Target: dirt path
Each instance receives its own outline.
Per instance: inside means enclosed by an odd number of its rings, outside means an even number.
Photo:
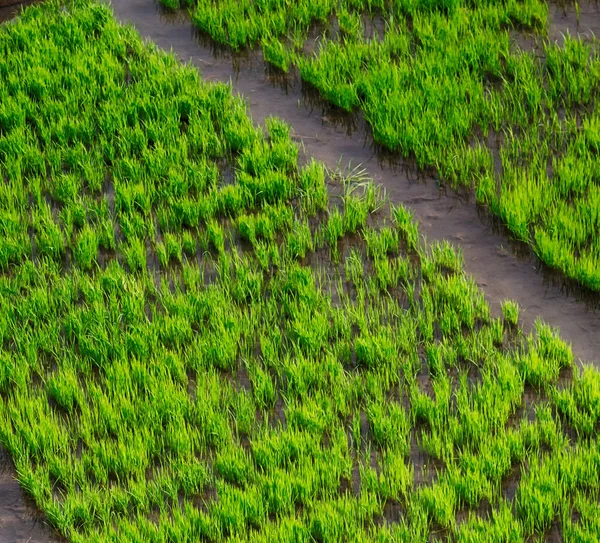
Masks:
[[[323,104],[316,105],[301,92],[301,84],[295,82],[279,85],[266,72],[259,53],[252,53],[246,58],[235,59],[239,70],[234,69],[232,60],[198,38],[197,33],[184,14],[166,15],[149,0],[112,0],[113,9],[120,20],[134,25],[143,37],[147,37],[166,50],[172,50],[184,61],[190,60],[199,67],[205,79],[232,82],[233,89],[248,101],[253,119],[260,124],[268,115],[276,115],[290,123],[298,139],[304,146],[306,153],[334,167],[342,156],[342,163],[362,164],[376,181],[382,184],[393,201],[404,203],[414,210],[422,232],[428,239],[448,239],[461,248],[464,254],[467,270],[483,288],[492,307],[497,311],[503,298],[513,298],[523,307],[523,323],[528,329],[539,316],[552,325],[560,328],[563,337],[572,344],[577,357],[600,365],[600,314],[576,294],[566,292],[568,288],[549,273],[540,271],[538,261],[529,255],[522,257],[503,234],[495,233],[488,220],[482,219],[474,203],[461,201],[450,190],[440,192],[434,177],[419,175],[412,166],[400,163],[390,167],[373,149],[362,122],[338,123]],[[573,13],[563,16],[561,11],[560,33],[576,21]],[[580,16],[580,29],[584,23]]]

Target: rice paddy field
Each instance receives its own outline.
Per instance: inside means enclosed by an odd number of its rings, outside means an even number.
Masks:
[[[462,251],[448,242],[425,240],[410,208],[392,200],[361,166],[332,168],[304,154],[289,125],[275,116],[254,124],[245,101],[228,85],[205,80],[197,70],[118,23],[109,7],[90,0],[47,1],[0,25],[0,443],[10,457],[20,486],[51,529],[28,540],[86,542],[497,542],[548,541],[593,542],[600,541],[600,375],[595,365],[582,363],[557,329],[539,319],[525,328],[519,300],[506,299],[495,312],[466,267]],[[598,285],[595,160],[596,42],[567,37],[561,45],[545,42],[547,5],[534,0],[522,2],[402,1],[392,5],[373,2],[200,2],[191,6],[194,24],[233,49],[261,44],[269,62],[299,73],[338,107],[362,110],[377,141],[439,171],[454,184],[472,191],[547,261],[543,246],[567,259],[550,263],[592,289]],[[539,34],[545,59],[511,47],[508,35],[515,29]],[[17,535],[3,535],[2,499],[0,495],[0,540],[17,541]],[[497,148],[489,144],[492,133],[503,141]],[[317,34],[312,53],[305,45]]]
[[[234,51],[260,45],[266,61],[284,72],[298,72],[303,82],[339,109],[363,114],[377,144],[415,160],[420,167],[433,168],[446,183],[476,195],[476,200],[504,223],[514,238],[529,244],[542,261],[590,290],[600,291],[600,248],[598,240],[598,141],[597,92],[600,74],[597,39],[565,35],[558,41],[549,39],[548,3],[544,0],[367,0],[304,0],[296,2],[274,0],[160,0],[168,8],[186,7],[199,30]],[[574,6],[579,21],[579,3],[565,2]]]

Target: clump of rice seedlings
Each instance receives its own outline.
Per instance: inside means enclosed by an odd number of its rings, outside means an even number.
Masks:
[[[573,382],[570,389],[558,391],[555,391],[556,397],[555,401],[560,411],[566,416],[577,432],[583,435],[593,435],[597,429],[597,424],[600,414],[600,393],[598,374],[590,368],[585,368],[582,372],[576,370]]]
[[[99,245],[99,240],[97,234],[93,229],[86,225],[77,236],[77,239],[74,245],[74,256],[75,260],[80,267],[85,270],[90,270],[97,256]]]
[[[287,72],[296,65],[303,81],[316,88],[324,99],[348,112],[361,108],[377,143],[416,160],[418,165],[437,169],[441,178],[457,188],[472,189],[479,203],[501,218],[515,238],[530,244],[541,260],[588,288],[599,290],[597,227],[597,191],[590,177],[596,166],[598,118],[596,104],[600,70],[597,42],[566,36],[563,46],[545,41],[548,24],[548,5],[541,0],[522,3],[425,2],[410,0],[401,3],[303,0],[293,3],[271,2],[265,5],[229,0],[194,0],[191,17],[197,26],[218,42],[236,49],[261,45],[266,61]],[[511,43],[514,28],[535,35],[545,61]],[[381,18],[385,30],[370,36],[362,22],[376,16]],[[505,134],[498,151],[489,147],[489,134]],[[312,44],[313,25],[322,25],[322,35]],[[501,168],[495,166],[495,152],[499,153]]]
[[[393,222],[406,246],[409,251],[416,251],[419,246],[419,236],[416,222],[411,211],[407,208],[403,206],[392,206],[391,211]]]
[[[351,249],[350,253],[344,262],[346,278],[347,281],[352,283],[357,286],[362,284],[364,277],[364,272],[363,255],[354,249]]]
[[[187,230],[183,232],[182,244],[182,248],[185,255],[190,258],[196,255],[197,247],[197,240],[191,232]]]
[[[223,253],[225,248],[225,235],[222,227],[217,221],[213,219],[207,223],[207,237],[210,243],[218,253]]]
[[[264,130],[253,126],[242,103],[226,86],[203,83],[194,69],[140,41],[132,29],[118,26],[107,7],[82,1],[65,8],[54,2],[29,8],[15,24],[0,28],[0,130],[0,316],[0,442],[14,459],[20,483],[57,531],[71,541],[296,541],[427,541],[444,533],[456,541],[535,539],[556,523],[565,538],[594,540],[598,530],[599,461],[598,457],[599,377],[594,367],[578,371],[565,385],[561,372],[573,366],[573,353],[554,330],[540,322],[528,336],[519,328],[517,304],[504,302],[502,319],[494,319],[482,293],[462,269],[462,255],[447,243],[425,244],[409,211],[402,206],[386,209],[384,195],[360,170],[334,174],[314,160],[301,167],[287,125],[272,118]],[[338,40],[360,41],[359,12],[394,9],[398,28],[408,31],[406,16],[410,12],[417,55],[434,55],[438,32],[454,44],[509,10],[512,23],[537,27],[544,15],[536,1],[519,4],[461,4],[404,3],[393,8],[382,2],[347,3]],[[289,19],[273,16],[294,10],[298,34],[315,19],[323,21],[340,9],[337,2],[258,3],[241,1],[220,12],[214,2],[199,2],[194,18],[221,39],[242,45],[284,32]],[[542,108],[529,61],[519,62],[485,40],[472,51],[493,75],[509,69],[513,104],[529,104],[514,113],[524,118]],[[383,79],[404,65],[384,66],[385,52],[411,63],[410,44],[394,26],[362,48],[361,69],[378,69]],[[578,160],[560,165],[561,192],[582,200],[593,185],[567,180]],[[578,46],[569,46],[568,63],[559,51],[549,62],[569,74],[588,58]],[[452,134],[442,126],[438,141],[418,149],[419,157],[435,158],[433,149]],[[582,80],[567,92],[586,98],[587,87]],[[407,107],[419,102],[406,82]],[[517,146],[511,141],[503,152],[509,162]],[[223,163],[235,172],[224,186]],[[594,142],[593,124],[579,136]],[[512,329],[510,346],[503,342],[507,322]],[[486,164],[473,156],[469,172]],[[472,105],[481,100],[474,87],[469,89]],[[123,86],[123,62],[132,76]],[[265,18],[266,29],[248,23]],[[556,84],[542,92],[562,93]],[[534,190],[527,205],[536,208]]]
[[[312,250],[314,246],[312,234],[308,222],[296,222],[287,236],[286,245],[290,255],[294,258],[302,259],[306,256],[307,252]]]
[[[135,237],[127,246],[122,249],[125,260],[128,266],[131,271],[143,271],[146,267],[146,248],[142,239],[136,238]]]
[[[376,231],[372,229],[368,229],[364,232],[364,236],[367,249],[367,255],[371,258],[376,259],[380,257],[382,258],[397,253],[399,248],[398,232],[388,227],[386,227]]]
[[[502,314],[505,322],[509,325],[515,327],[518,325],[520,308],[517,302],[510,300],[505,300],[501,306]]]

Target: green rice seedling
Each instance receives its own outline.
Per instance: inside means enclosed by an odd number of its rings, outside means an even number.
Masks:
[[[146,267],[146,248],[142,239],[137,238],[133,238],[129,244],[122,249],[128,266],[131,271],[143,271]]]
[[[357,37],[362,35],[363,28],[363,24],[361,16],[359,12],[352,12],[347,10],[343,8],[337,13],[339,27],[342,34],[348,37]]]
[[[61,175],[57,175],[54,179],[53,197],[61,204],[66,204],[75,201],[76,197],[81,191],[82,187],[80,181],[77,176],[66,174]]]
[[[90,270],[93,264],[96,260],[99,246],[99,239],[96,231],[92,230],[92,228],[86,225],[77,236],[77,240],[74,247],[74,258],[78,265],[84,270]]]
[[[79,382],[75,373],[72,371],[70,372],[64,372],[60,374],[53,374],[46,385],[47,394],[59,407],[65,410],[68,414],[72,414],[74,408],[83,404],[82,392],[79,386]]]
[[[570,390],[554,391],[555,397],[555,402],[558,408],[564,415],[568,417],[570,422],[576,430],[584,435],[593,435],[597,427],[597,423],[599,415],[599,385],[597,373],[589,367],[585,367],[581,373],[576,369],[574,379]]]
[[[408,208],[401,206],[396,207],[392,206],[392,215],[394,223],[407,247],[409,251],[415,251],[419,246],[419,240],[417,226],[412,213]]]
[[[300,192],[302,195],[302,211],[309,216],[315,215],[318,211],[326,211],[328,202],[328,194],[325,182],[326,172],[324,166],[313,159],[300,171],[299,185],[300,183]]]
[[[383,258],[374,260],[374,269],[379,288],[382,290],[387,290],[397,286],[399,278],[395,264],[398,261]]]
[[[385,257],[398,251],[398,232],[387,227],[377,231],[370,229],[365,230],[363,234],[364,236],[367,248],[367,254],[373,259]]]
[[[419,500],[423,505],[424,509],[430,517],[436,521],[441,527],[450,527],[454,520],[454,513],[457,499],[456,494],[450,484],[446,482],[441,484],[430,487],[423,487],[419,492]]]
[[[436,268],[440,270],[456,273],[463,269],[463,257],[459,249],[455,249],[450,243],[444,240],[442,243],[431,243],[431,259]]]
[[[457,536],[457,541],[464,542],[477,540],[483,537],[494,537],[494,539],[508,541],[516,541],[524,539],[524,533],[522,525],[520,521],[514,518],[510,508],[504,500],[502,500],[499,509],[493,511],[491,520],[486,521],[475,515],[471,515],[467,521],[459,526]]]
[[[262,240],[257,240],[254,245],[255,254],[261,268],[265,271],[269,269],[271,261],[271,257],[270,248],[268,243]]]
[[[256,235],[264,239],[271,241],[274,239],[276,230],[276,224],[270,215],[264,214],[259,214],[255,220],[255,225]]]
[[[36,246],[40,255],[49,257],[59,261],[65,251],[65,242],[63,234],[60,228],[52,219],[51,213],[47,206],[39,216],[34,218],[34,223],[36,231]]]
[[[306,256],[307,252],[312,250],[314,246],[312,235],[308,222],[301,223],[296,222],[287,237],[286,243],[289,253],[292,258],[297,258],[302,259]]]
[[[502,303],[502,307],[501,307],[504,320],[506,323],[512,326],[517,326],[519,321],[519,307],[517,303],[510,300],[506,300]]]
[[[408,452],[408,439],[410,428],[410,422],[407,415],[399,405],[391,404],[385,409],[380,405],[374,404],[368,408],[368,416],[371,429],[375,442],[382,447],[389,447],[394,450],[402,452],[405,456]]]
[[[245,453],[243,449],[234,448],[226,452],[224,451],[219,457],[215,459],[215,469],[224,480],[230,483],[238,485],[245,486],[251,482],[252,478],[253,467],[250,459]]]
[[[355,340],[355,347],[357,362],[362,365],[369,368],[373,368],[384,365],[391,362],[396,355],[393,343],[388,336],[382,333],[377,336],[369,335],[362,335]]]
[[[182,252],[182,247],[181,240],[174,234],[166,233],[164,239],[164,243],[167,261],[172,261],[170,260],[181,262]]]
[[[241,259],[236,263],[235,280],[232,286],[232,294],[234,298],[239,301],[254,300],[259,299],[263,286],[263,281],[262,274],[255,269],[251,262],[244,259]]]
[[[160,265],[163,269],[167,269],[169,265],[169,253],[166,244],[163,242],[158,242],[155,247],[155,252],[159,261]]]
[[[345,266],[346,280],[352,282],[357,287],[363,283],[364,276],[363,255],[354,249],[351,249],[349,256],[345,260]]]
[[[254,216],[241,215],[238,219],[238,226],[239,232],[242,238],[254,243],[256,242],[256,221]]]
[[[195,256],[197,248],[197,243],[196,239],[192,233],[188,231],[184,231],[183,235],[182,244],[183,252],[190,258]]]
[[[265,60],[274,66],[285,72],[289,72],[291,61],[291,56],[289,51],[287,51],[283,43],[273,36],[272,38],[266,38],[262,43],[262,49]]]
[[[211,220],[207,225],[207,237],[212,246],[216,249],[218,253],[222,253],[224,250],[225,242],[225,238],[223,230],[221,226],[215,221]]]
[[[338,250],[338,240],[345,234],[344,219],[337,208],[335,208],[329,215],[328,220],[323,229],[323,236],[333,254],[337,254]]]
[[[265,409],[269,409],[274,405],[276,398],[276,391],[272,380],[268,374],[261,368],[257,365],[250,367],[249,369],[250,377],[252,384],[254,398],[260,408]]]

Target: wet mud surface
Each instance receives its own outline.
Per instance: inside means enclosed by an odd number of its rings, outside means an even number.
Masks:
[[[36,3],[41,0],[28,0],[25,2],[21,2],[13,0],[0,0],[0,24],[14,18],[16,16],[20,13],[22,9],[28,6]]]
[[[566,34],[572,37],[580,37],[589,39],[593,36],[600,39],[600,3],[596,1],[579,1],[577,10],[573,2],[564,0],[561,2],[554,2],[550,4],[549,11],[551,26],[549,30],[549,40],[562,43]]]
[[[333,168],[340,164],[362,165],[376,182],[382,184],[393,202],[402,202],[411,208],[419,222],[421,231],[428,239],[447,239],[462,249],[467,270],[483,289],[494,310],[499,314],[501,300],[508,298],[516,300],[522,308],[522,322],[526,329],[530,329],[538,316],[553,326],[559,327],[563,338],[572,343],[576,358],[600,364],[600,315],[595,309],[599,298],[574,290],[558,276],[550,272],[522,246],[511,244],[506,235],[485,212],[479,210],[472,199],[466,199],[441,186],[435,176],[423,172],[396,156],[378,152],[373,146],[366,126],[359,116],[350,117],[340,114],[316,98],[314,91],[305,88],[297,78],[284,78],[266,67],[259,52],[252,51],[233,57],[223,50],[216,48],[204,37],[199,35],[184,13],[166,13],[150,0],[113,0],[112,5],[116,15],[123,23],[132,23],[143,37],[150,39],[163,49],[173,51],[184,62],[190,61],[198,67],[206,80],[231,82],[233,89],[245,98],[255,122],[262,123],[267,116],[274,115],[287,120],[307,156],[313,156]],[[572,35],[578,28],[574,9],[552,6],[551,19],[556,24],[550,32],[565,32],[568,27]],[[598,4],[581,4],[579,24],[580,29],[600,24],[600,19],[594,15]]]
[[[59,543],[63,542],[47,524],[42,513],[36,507],[32,500],[28,498],[15,478],[15,471],[14,466],[6,451],[0,445],[0,543]]]

